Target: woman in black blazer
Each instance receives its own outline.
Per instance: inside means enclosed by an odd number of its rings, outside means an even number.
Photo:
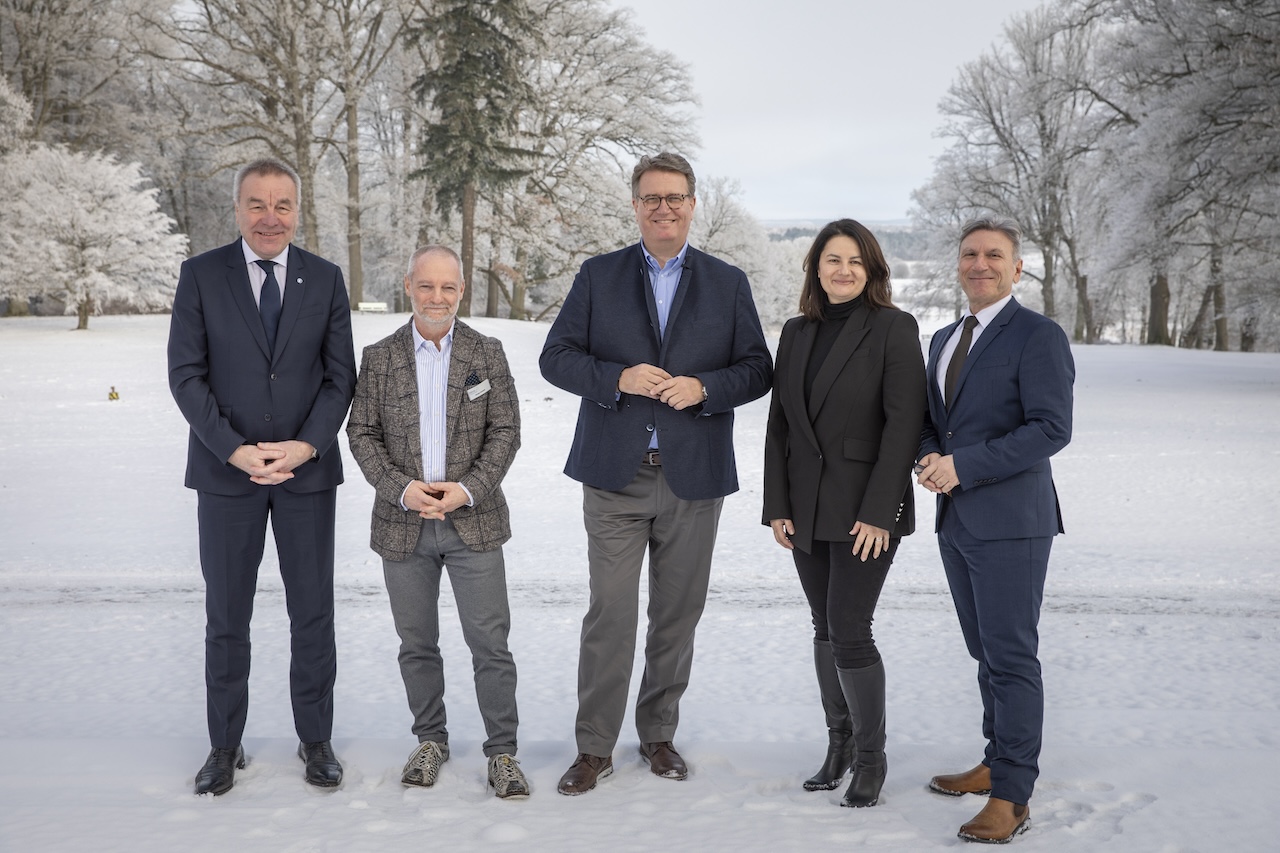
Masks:
[[[857,221],[842,218],[821,229],[806,258],[800,313],[784,326],[779,343],[765,446],[763,523],[770,525],[778,544],[791,551],[812,613],[816,672],[829,732],[828,756],[817,773],[803,784],[806,790],[831,790],[851,768],[854,774],[840,805],[854,807],[876,806],[885,775],[885,671],[870,629],[875,606],[901,537],[915,530],[910,475],[925,411],[925,371],[915,318],[892,305],[888,265],[873,234]]]

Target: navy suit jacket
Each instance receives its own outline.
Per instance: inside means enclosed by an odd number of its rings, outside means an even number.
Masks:
[[[959,374],[951,410],[947,410],[938,387],[938,356],[959,322],[939,330],[931,341],[927,372],[928,416],[924,423],[918,457],[934,452],[953,456],[959,484],[947,498],[939,495],[937,517],[939,525],[948,500],[966,529],[977,539],[988,540],[1052,536],[1064,531],[1049,459],[1069,443],[1072,427],[1074,365],[1067,336],[1057,324],[1011,299],[973,346]]]
[[[168,346],[169,383],[176,403],[190,426],[186,487],[215,494],[240,496],[258,488],[245,473],[226,462],[240,444],[302,439],[316,448],[319,458],[298,467],[280,487],[299,494],[334,488],[343,480],[341,458],[335,439],[351,403],[356,375],[348,297],[339,267],[292,245],[289,251],[284,296],[274,352],[269,351],[248,275],[240,240],[183,262],[175,297]]]
[[[665,335],[660,335],[656,306],[639,243],[621,250],[589,259],[582,266],[547,337],[540,359],[541,374],[552,384],[582,397],[576,431],[564,473],[580,482],[609,491],[621,490],[635,478],[643,454],[656,429],[667,483],[676,496],[685,500],[711,499],[735,492],[738,485],[732,435],[734,408],[764,395],[770,388],[773,365],[744,272],[690,246],[669,315]],[[654,364],[674,376],[695,376],[706,386],[706,403],[679,411],[647,397],[616,393],[622,370],[639,363]]]

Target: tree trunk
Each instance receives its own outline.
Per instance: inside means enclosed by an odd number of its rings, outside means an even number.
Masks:
[[[1251,315],[1246,317],[1241,321],[1240,328],[1240,352],[1253,352],[1256,346],[1257,336],[1258,316]]]
[[[349,272],[348,282],[351,307],[355,309],[360,301],[364,301],[362,254],[360,172],[358,113],[354,97],[349,95],[350,99],[346,106],[346,119],[347,134],[346,145],[348,260]],[[347,86],[347,93],[352,92],[353,87]]]
[[[1145,343],[1156,345],[1170,345],[1169,319],[1170,293],[1167,273],[1163,269],[1155,272],[1150,288],[1148,325]]]
[[[485,316],[495,318],[499,316],[498,310],[501,300],[501,281],[495,265],[500,261],[501,247],[500,237],[501,233],[501,222],[499,221],[493,231],[491,241],[491,256],[487,278],[487,289],[485,311]]]
[[[88,330],[89,319],[93,306],[93,302],[92,297],[87,296],[77,305],[77,312],[78,322],[76,330]]]
[[[305,117],[298,115],[293,115],[294,135],[292,150],[293,156],[293,166],[299,177],[301,184],[300,212],[304,241],[304,248],[312,253],[320,254],[315,199],[316,186],[315,182],[316,170],[311,148],[312,128]]]
[[[462,222],[461,255],[464,279],[466,286],[460,299],[457,314],[463,317],[471,317],[472,290],[474,262],[474,238],[476,199],[476,190],[474,182],[468,180],[463,189],[462,206]]]
[[[1194,319],[1181,338],[1180,347],[1198,349],[1202,347],[1207,319],[1213,299],[1213,286],[1211,282],[1204,290],[1200,306]]]
[[[1093,344],[1097,338],[1093,320],[1093,307],[1088,294],[1088,275],[1076,275],[1076,313],[1074,335],[1073,339],[1078,342],[1082,341],[1087,344]]]
[[[1043,304],[1043,312],[1045,317],[1056,320],[1055,295],[1054,296],[1055,258],[1051,252],[1044,252],[1044,276],[1041,284]]]
[[[525,276],[523,272],[527,258],[527,249],[521,246],[517,248],[514,267],[515,271],[512,278],[512,288],[509,317],[513,319],[522,320],[528,319],[526,305],[527,285]]]
[[[1222,278],[1222,250],[1220,244],[1215,241],[1211,248],[1210,257],[1210,270],[1211,282],[1210,286],[1213,298],[1215,351],[1229,351],[1229,332],[1225,301],[1225,290]]]

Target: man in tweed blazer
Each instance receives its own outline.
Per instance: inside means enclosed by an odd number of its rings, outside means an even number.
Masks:
[[[401,640],[399,662],[419,743],[403,770],[402,783],[430,787],[449,755],[437,602],[442,570],[447,566],[464,637],[472,653],[477,698],[488,735],[483,751],[489,759],[489,780],[499,797],[527,796],[528,786],[516,762],[516,669],[507,645],[510,622],[501,545],[510,538],[509,511],[500,485],[520,444],[518,398],[501,343],[456,320],[457,304],[465,286],[457,254],[443,246],[428,246],[414,252],[404,284],[413,307],[413,320],[391,335],[365,349],[347,429],[352,453],[376,494],[372,515],[371,548],[381,556],[395,625]]]

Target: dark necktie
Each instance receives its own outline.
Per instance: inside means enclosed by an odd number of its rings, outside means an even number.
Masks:
[[[281,314],[281,298],[279,285],[274,274],[274,261],[259,260],[254,262],[262,268],[266,276],[259,296],[259,309],[269,349],[274,350],[276,335]]]
[[[979,322],[975,316],[971,315],[965,318],[963,331],[956,348],[953,353],[945,375],[944,391],[945,405],[949,410],[954,397],[957,380],[967,356],[972,343],[973,331]]]

